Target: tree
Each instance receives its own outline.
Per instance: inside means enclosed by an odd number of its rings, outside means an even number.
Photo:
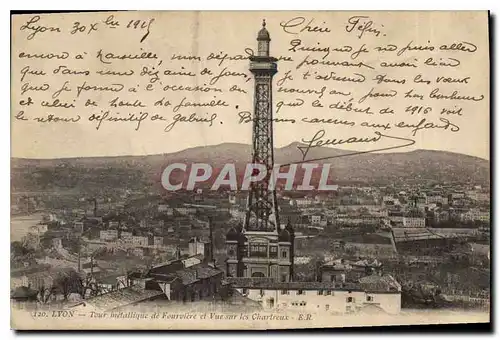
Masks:
[[[36,291],[38,292],[37,297],[39,302],[43,304],[44,304],[48,303],[52,296],[53,297],[55,295],[55,291],[54,287],[46,287],[43,285]]]
[[[34,253],[33,249],[26,246],[23,242],[15,241],[11,243],[11,258],[14,259],[20,259],[18,258],[24,259],[28,258],[33,257]]]
[[[93,276],[89,274],[84,277],[82,277],[80,281],[81,283],[81,288],[79,292],[82,298],[85,298],[94,297],[104,293],[104,289],[100,286],[97,283],[97,282]]]
[[[311,258],[309,262],[305,264],[299,264],[295,265],[294,275],[296,280],[309,282],[314,281],[319,281],[321,278],[321,273],[320,269],[324,262],[324,257],[322,256],[316,255]]]
[[[53,287],[59,292],[63,295],[63,299],[66,301],[71,293],[77,293],[81,292],[82,282],[80,275],[76,272],[72,270],[72,271],[60,273],[54,281]]]
[[[36,251],[39,246],[39,239],[38,235],[30,232],[27,235],[22,238],[21,242],[23,246],[31,251]]]
[[[321,269],[325,262],[324,259],[324,257],[317,257],[315,260],[314,265],[315,263],[315,279],[316,281],[320,281],[322,280],[322,276]]]

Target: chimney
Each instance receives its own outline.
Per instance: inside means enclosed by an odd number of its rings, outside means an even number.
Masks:
[[[80,236],[78,247],[78,273],[80,273],[81,269],[81,238]]]
[[[176,255],[175,253],[176,259],[177,260],[179,260],[181,256],[181,253],[180,248],[178,245],[176,249]]]
[[[209,217],[209,239],[210,245],[209,252],[210,250],[209,258],[209,262],[214,264],[214,269],[215,267],[214,254],[213,240],[212,219],[210,215]]]

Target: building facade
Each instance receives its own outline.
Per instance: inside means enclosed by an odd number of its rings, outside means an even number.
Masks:
[[[343,314],[359,312],[367,307],[375,307],[388,314],[398,314],[401,310],[401,286],[391,277],[376,277],[377,282],[363,282],[347,285],[328,282],[274,282],[270,280],[265,281],[229,279],[232,286],[244,296],[261,303],[263,308],[273,310],[292,310],[322,314],[329,313]]]
[[[228,277],[272,277],[282,282],[291,281],[293,276],[294,240],[294,232],[289,224],[277,235],[274,233],[259,233],[245,232],[240,229],[232,228],[227,235],[226,241],[227,255],[227,273]]]
[[[197,237],[192,237],[194,238],[190,239],[188,244],[189,256],[192,256],[201,255],[202,258],[208,261],[212,259],[212,247],[210,241],[206,241],[201,239]]]
[[[403,226],[406,228],[425,228],[425,218],[421,217],[411,217],[404,216],[403,219]]]
[[[118,230],[101,230],[99,236],[100,234],[99,238],[103,241],[116,241],[118,238]]]

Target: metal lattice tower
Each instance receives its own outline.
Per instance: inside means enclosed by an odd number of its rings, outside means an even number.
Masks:
[[[258,51],[256,55],[250,57],[250,70],[253,74],[255,79],[254,110],[253,124],[252,163],[264,165],[267,170],[267,174],[264,179],[250,184],[244,229],[248,231],[278,232],[279,221],[276,191],[268,188],[274,164],[273,141],[272,86],[272,81],[273,77],[277,72],[277,59],[269,56],[270,38],[269,33],[265,27],[266,23],[263,21],[262,28],[259,32],[257,37],[258,45]]]

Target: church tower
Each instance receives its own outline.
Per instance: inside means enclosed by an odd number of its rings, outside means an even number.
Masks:
[[[294,232],[290,224],[281,230],[280,225],[277,197],[275,189],[269,191],[269,183],[274,166],[272,96],[272,83],[273,77],[277,72],[277,59],[270,56],[270,36],[264,20],[257,37],[258,47],[257,54],[250,57],[250,70],[253,74],[255,79],[254,88],[254,109],[252,143],[252,163],[264,165],[267,170],[267,175],[263,180],[256,182],[251,182],[248,195],[246,214],[243,225],[231,229],[226,236],[227,253],[227,275],[233,277],[270,277],[283,282],[292,280],[293,274],[293,262]]]

